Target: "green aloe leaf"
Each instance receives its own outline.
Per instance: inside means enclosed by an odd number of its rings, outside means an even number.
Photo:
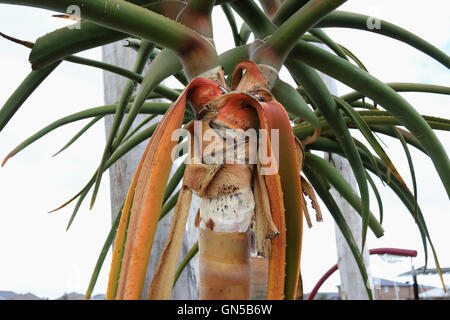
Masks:
[[[336,27],[353,28],[382,35],[396,39],[412,46],[438,61],[448,68],[450,68],[450,59],[448,55],[426,41],[412,33],[404,29],[386,21],[378,19],[381,28],[368,28],[367,22],[373,20],[373,18],[366,15],[343,11],[336,10],[328,15],[318,23],[315,27],[325,28],[326,27]]]
[[[166,187],[164,196],[163,200],[163,204],[165,204],[171,195],[182,179],[183,177],[186,166],[184,162],[179,165],[179,166],[168,183]]]
[[[272,34],[276,27],[268,18],[261,9],[254,1],[248,0],[230,1],[230,5],[234,10],[242,19],[252,31],[256,39],[262,39],[271,34]]]
[[[322,113],[328,124],[337,137],[340,144],[345,151],[346,156],[353,171],[357,182],[361,197],[362,203],[362,249],[364,247],[369,219],[369,192],[366,178],[364,168],[358,153],[354,142],[346,123],[338,109],[334,100],[323,81],[314,69],[298,61],[287,59],[286,66],[291,74],[305,89],[308,93],[309,98],[315,103]],[[345,60],[338,58],[340,60]]]
[[[418,112],[402,97],[392,89],[366,72],[343,59],[341,59],[317,47],[302,41],[299,41],[294,53],[296,57],[320,71],[325,73],[346,84],[380,104],[389,112],[416,137],[421,143],[431,158],[445,188],[450,198],[450,162],[447,153],[430,126]]]
[[[137,145],[142,142],[151,137],[157,126],[160,123],[158,122],[141,131],[133,137],[126,141],[110,156],[105,165],[104,169],[105,171],[115,162],[132,149]],[[62,205],[55,209],[50,212],[53,212],[59,210],[66,206],[74,200],[78,198],[77,202],[70,218],[67,226],[67,230],[69,229],[75,218],[81,205],[87,194],[94,184],[96,175],[96,173],[89,181],[82,190],[69,200]]]
[[[70,146],[83,134],[96,123],[101,119],[104,117],[102,116],[96,116],[71,138],[68,143],[67,143],[58,151],[53,155],[53,157],[57,155],[68,148]]]
[[[343,109],[346,114],[351,118],[355,125],[360,131],[379,157],[382,159],[392,172],[393,174],[397,176],[400,181],[404,181],[403,180],[392,162],[389,157],[372,132],[368,124],[365,122],[363,117],[357,112],[345,101],[337,97],[334,97],[339,106]]]
[[[2,167],[6,162],[7,160],[21,151],[36,141],[52,131],[62,126],[70,123],[88,118],[107,115],[108,114],[114,114],[117,106],[118,105],[114,104],[89,109],[78,112],[68,116],[66,116],[53,122],[37,132],[25,140],[12,150],[5,158],[2,163]],[[160,114],[164,114],[170,106],[168,103],[154,102],[146,102],[141,111],[143,113]],[[126,111],[130,109],[131,105],[132,104],[128,104]]]
[[[124,142],[133,136],[142,128],[148,123],[152,120],[158,115],[154,114],[152,115],[151,115],[146,118],[127,135],[123,140]]]
[[[377,187],[375,183],[371,177],[369,173],[366,172],[366,176],[371,187],[373,191],[376,198],[379,210],[379,221],[380,225],[382,224],[383,220],[383,205],[381,197]]]
[[[228,4],[222,4],[221,7],[226,17],[231,29],[235,46],[239,46],[241,45],[241,41],[239,32],[233,12]]]
[[[415,147],[417,149],[425,154],[427,154],[427,153],[416,137],[415,137],[409,132],[403,129],[396,127],[390,126],[375,125],[371,126],[372,130],[385,135],[390,136],[395,138],[396,136],[394,129],[403,136],[403,137],[408,144]]]
[[[288,19],[296,12],[306,4],[307,4],[309,0],[287,0],[283,1],[280,7],[273,18],[273,23],[276,25],[280,25]]]
[[[279,79],[272,88],[272,92],[276,99],[285,107],[287,112],[300,118],[305,121],[309,122],[313,127],[320,130],[321,126],[319,121],[317,117],[311,109],[306,103],[302,96],[291,86],[287,83]]]
[[[305,165],[306,165],[318,172],[329,182],[350,205],[362,216],[362,209],[361,200],[359,197],[350,185],[342,176],[336,168],[329,162],[322,158],[310,153],[306,153],[305,161]],[[369,220],[369,226],[374,233],[376,237],[380,237],[384,234],[384,230],[373,215],[374,214],[370,213]]]
[[[82,20],[79,25],[79,28],[72,28],[64,27],[53,31],[37,39],[35,46],[30,54],[29,60],[35,68],[41,68],[49,64],[62,59],[70,55],[90,49],[118,41],[127,37],[127,34],[110,29],[91,22]],[[147,9],[159,13],[164,12],[158,3],[154,3],[146,6]],[[128,1],[137,5],[142,5],[156,1],[140,0],[132,0]],[[175,5],[178,11],[184,7],[184,4],[179,5],[173,0],[172,7]]]
[[[394,134],[385,128],[401,125],[401,123],[392,116],[382,115],[361,115],[364,119],[374,131],[378,131],[392,136]],[[450,125],[447,119],[435,118],[436,117],[423,116],[431,128],[437,130],[450,131]],[[301,140],[314,133],[314,127],[310,124],[305,122],[293,127],[294,133]],[[428,155],[427,151],[423,147],[418,139],[408,132],[404,131],[407,141]],[[330,124],[322,117],[318,117],[321,123],[322,131],[321,135],[325,136],[331,134],[335,135],[331,131]],[[352,119],[348,117],[342,117],[350,129],[354,127]]]
[[[112,138],[109,144],[107,144],[107,148],[116,149],[123,139],[134,121],[142,106],[147,98],[148,94],[154,90],[158,84],[168,77],[179,71],[181,66],[177,57],[171,50],[162,50],[155,58],[152,62],[136,95],[129,113],[119,131],[119,126],[121,118],[115,131],[111,131]]]
[[[425,265],[427,265],[428,257],[428,251],[426,241],[427,238],[432,250],[433,256],[440,279],[442,283],[443,287],[445,287],[439,262],[438,257],[434,245],[432,241],[420,207],[418,205],[414,195],[394,176],[387,176],[385,173],[382,178],[391,188],[395,192],[399,198],[404,204],[415,220],[417,224],[422,237],[425,255]],[[367,163],[367,168],[372,171],[372,168]],[[364,155],[361,156],[364,158]]]
[[[0,110],[0,131],[1,131],[25,101],[34,91],[49,75],[59,64],[59,61],[40,70],[31,71],[29,74],[16,89],[12,95],[8,99],[4,105]]]
[[[96,199],[102,178],[103,172],[103,168],[109,156],[114,150],[113,143],[125,113],[126,108],[132,94],[136,86],[136,81],[128,80],[125,85],[119,100],[114,117],[100,163],[98,169],[94,188],[91,199],[90,209],[92,209]],[[147,41],[143,41],[139,49],[133,68],[133,72],[142,73],[143,70],[147,62],[149,56],[155,45]],[[134,105],[138,99],[138,102],[140,97],[139,92],[133,103]],[[146,92],[143,101],[145,98],[149,92]]]
[[[435,85],[416,83],[411,83],[395,82],[393,83],[386,83],[387,87],[388,86],[397,92],[423,92],[428,93],[443,94],[450,95],[450,87]],[[352,102],[356,100],[360,99],[364,97],[360,92],[352,92],[339,97],[348,102]]]
[[[374,167],[379,171],[380,170],[377,165],[376,159],[375,158],[370,151],[365,145],[365,144],[358,140],[359,139],[353,138],[354,141],[356,146],[361,149],[367,152],[370,157],[371,162]],[[378,172],[378,175],[381,175],[381,172]],[[367,177],[367,174],[366,175]]]
[[[241,27],[239,31],[239,37],[241,41],[242,45],[244,45],[247,43],[252,31],[251,30],[247,23],[244,22]]]
[[[107,254],[114,241],[122,214],[123,203],[120,212],[116,216],[111,226],[111,228],[108,234],[100,253],[95,266],[87,289],[85,295],[85,300],[89,300],[91,296],[98,278],[100,272]]]
[[[338,45],[346,55],[354,61],[359,67],[367,72],[368,72],[367,68],[365,66],[359,58],[348,49],[342,45],[340,44],[338,44]]]
[[[159,44],[175,51],[183,61],[186,75],[190,78],[216,67],[218,64],[218,57],[214,47],[208,40],[189,28],[159,14],[126,1],[110,0],[61,0],[57,1],[47,0],[36,1],[28,0],[17,1],[9,0],[1,0],[0,3],[15,4],[42,8],[61,12],[65,12],[69,6],[75,5],[83,9],[83,18],[108,28],[142,38],[153,43]],[[195,61],[201,61],[201,63],[191,64],[189,63],[195,55]]]
[[[328,14],[339,6],[343,4],[346,0],[335,0],[331,1],[321,0],[311,0],[295,13],[287,20],[280,25],[264,43],[253,52],[251,59],[260,64],[267,64],[279,70],[289,54],[295,46],[297,40],[319,21]]]
[[[76,56],[66,56],[63,60],[70,62],[83,65],[90,66],[94,67],[117,74],[122,76],[130,80],[140,83],[144,82],[144,77],[139,73],[110,64],[103,62]],[[174,102],[178,97],[178,93],[174,90],[167,87],[161,84],[157,84],[153,89],[155,93],[159,94],[163,97],[168,99]],[[179,65],[178,59],[174,64]],[[182,78],[181,80],[183,83],[185,79]]]
[[[402,146],[404,150],[405,154],[407,158],[408,164],[410,171],[413,187],[416,217],[417,217],[418,206],[417,197],[417,185],[415,172],[412,157],[409,150],[408,146],[402,134],[395,128],[394,127],[394,132],[401,143]]]
[[[334,40],[329,37],[322,29],[317,28],[313,28],[308,31],[312,34],[312,35],[318,38],[323,43],[328,46],[328,48],[332,50],[336,55],[346,60],[348,60],[348,58],[346,52],[339,45],[334,42]]]
[[[171,210],[175,207],[178,200],[179,195],[180,191],[177,191],[173,196],[168,199],[161,209],[160,213],[159,220],[163,219]]]
[[[358,111],[358,114],[365,118],[366,119],[372,118],[380,116],[381,117],[392,117],[392,115],[388,112],[383,110],[375,109],[373,110],[364,110]],[[447,130],[445,126],[450,124],[450,119],[448,119],[427,115],[421,115],[430,125],[441,126],[442,126],[442,130]]]
[[[180,263],[176,271],[174,279],[174,285],[173,283],[174,287],[179,277],[187,265],[198,252],[199,251],[198,240],[191,248],[184,257],[182,261]]]

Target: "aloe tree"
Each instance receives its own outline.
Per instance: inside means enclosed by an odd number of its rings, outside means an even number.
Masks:
[[[309,219],[305,197],[310,197],[317,209],[316,194],[321,199],[335,220],[353,253],[365,283],[367,276],[359,249],[328,188],[332,185],[362,217],[362,249],[369,229],[378,237],[383,235],[383,227],[369,209],[369,185],[377,192],[370,174],[375,175],[391,188],[404,204],[417,224],[425,252],[429,243],[438,269],[437,256],[416,197],[416,185],[410,190],[374,134],[379,133],[396,138],[402,143],[410,160],[408,145],[412,145],[430,157],[446,191],[450,196],[450,163],[446,152],[433,130],[448,130],[450,120],[418,113],[397,91],[415,91],[449,94],[449,87],[408,83],[387,84],[370,75],[359,59],[348,49],[333,41],[325,32],[327,26],[367,30],[368,16],[338,10],[345,0],[277,1],[260,1],[260,6],[250,0],[228,1],[122,1],[118,0],[48,1],[0,1],[2,3],[37,7],[65,13],[70,5],[79,8],[81,16],[78,29],[61,28],[45,35],[33,43],[7,37],[31,48],[30,59],[33,70],[11,96],[0,111],[0,131],[30,94],[63,60],[96,67],[116,73],[128,79],[119,100],[114,104],[84,110],[56,121],[23,142],[7,155],[3,163],[45,134],[65,124],[88,118],[93,119],[70,143],[106,114],[114,114],[114,120],[98,168],[81,191],[59,208],[77,200],[69,225],[91,189],[90,206],[94,205],[103,174],[111,165],[143,140],[151,138],[131,183],[126,199],[106,241],[88,291],[89,296],[107,251],[115,238],[107,295],[107,299],[139,299],[142,293],[144,277],[158,221],[175,207],[171,230],[147,294],[148,299],[170,299],[173,285],[184,267],[198,251],[200,256],[200,298],[248,299],[251,274],[250,256],[254,245],[258,256],[268,257],[267,299],[295,299],[302,295],[300,264],[304,218]],[[137,50],[135,65],[130,70],[76,56],[79,52],[128,37],[130,46]],[[377,33],[407,43],[449,68],[450,57],[419,37],[389,22],[380,20],[382,27]],[[221,53],[214,46],[211,13],[215,5],[221,5],[233,31],[235,47]],[[194,193],[202,199],[198,215],[199,241],[177,265],[191,200]],[[329,162],[315,155],[312,151],[324,151],[339,154],[348,160],[357,181],[359,196]],[[331,94],[317,72],[325,73],[356,91],[339,97]],[[129,130],[137,114],[148,114],[150,119],[157,114],[165,114],[160,122],[141,131]],[[168,182],[173,150],[186,154],[187,161]],[[186,86],[182,91],[166,87],[160,83],[173,74]],[[295,82],[295,87],[279,77],[279,71],[285,65]],[[228,155],[222,142],[229,140],[230,132],[244,138],[231,137],[232,150],[241,150]],[[151,97],[165,97],[173,104],[146,102]],[[233,14],[239,15],[245,22],[238,30]],[[253,150],[251,136],[252,132],[261,133]],[[365,144],[354,137],[353,128],[365,137]],[[143,67],[149,58],[154,58],[150,68],[143,74]],[[181,127],[188,136],[184,139],[175,134]],[[319,48],[316,43],[326,44],[332,52]],[[234,162],[236,154],[243,156],[244,162]],[[203,130],[210,133],[209,140],[200,134]],[[133,89],[137,83],[142,84],[134,96]],[[172,195],[180,181],[181,189]],[[365,98],[373,100],[376,104],[366,103]],[[255,40],[248,44],[250,33]]]

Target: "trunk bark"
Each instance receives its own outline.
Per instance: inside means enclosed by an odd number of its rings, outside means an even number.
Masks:
[[[111,201],[111,217],[113,221],[118,213],[124,201],[133,176],[142,155],[148,142],[148,139],[137,146],[120,159],[109,169]],[[144,298],[148,287],[169,233],[172,212],[162,220],[158,225],[153,245],[146,276],[142,298]],[[198,299],[198,271],[190,263],[185,269],[178,280],[173,292],[172,299]],[[129,69],[132,67],[136,55],[135,51],[129,48],[124,48],[121,42],[117,42],[103,47],[103,61]],[[104,87],[104,100],[105,104],[111,104],[117,102],[120,96],[127,79],[118,75],[104,71],[103,73]],[[180,256],[182,258],[196,241],[196,234],[194,226],[194,214],[198,207],[198,200],[193,199],[191,207],[187,230],[185,234]],[[107,137],[110,131],[114,115],[105,116],[105,128]],[[148,116],[139,114],[131,129],[135,127]],[[161,119],[161,117],[157,117],[145,126],[148,126]],[[174,164],[171,171],[171,176],[176,169],[178,165]]]
[[[250,252],[250,232],[229,233],[227,232],[215,232],[207,229],[199,228],[200,270],[200,294],[199,298],[203,300],[248,300],[250,297],[250,277],[251,273]]]

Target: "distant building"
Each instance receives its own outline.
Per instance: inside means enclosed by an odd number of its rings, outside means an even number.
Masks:
[[[404,282],[392,281],[387,279],[379,278],[373,278],[374,288],[374,300],[414,300],[413,283]],[[432,286],[425,286],[419,284],[419,299],[421,294],[425,293],[428,291],[436,288]],[[342,298],[341,293],[340,286],[338,286],[340,299]]]
[[[435,288],[424,292],[419,295],[420,297],[420,299],[427,300],[450,300],[450,288],[447,288],[445,293],[443,289],[443,288]]]

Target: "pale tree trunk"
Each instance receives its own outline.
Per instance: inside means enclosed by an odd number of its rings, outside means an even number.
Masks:
[[[347,300],[367,300],[368,297],[366,289],[358,267],[347,243],[336,224],[335,229],[336,243],[338,255],[338,266],[341,282],[341,298]],[[347,201],[340,196],[336,190],[332,188],[331,193],[333,197],[340,209],[355,239],[357,245],[361,250],[362,234],[362,220],[358,213],[349,205]],[[353,174],[351,167],[346,159],[333,153],[331,156],[333,163],[346,180],[349,182],[353,189],[357,188],[356,180]],[[370,282],[370,264],[367,239],[364,251],[364,262]]]
[[[341,298],[347,300],[367,300],[368,297],[366,289],[358,267],[347,243],[337,225],[335,225],[335,234],[338,258],[338,266],[341,282]],[[345,201],[333,187],[330,192],[341,211],[347,223],[360,250],[362,241],[362,220],[358,213]],[[355,177],[347,159],[335,154],[325,154],[325,158],[333,163],[337,169],[354,190],[357,190],[357,185]],[[335,80],[323,74],[320,74],[331,93],[337,95],[337,89]],[[369,281],[371,281],[370,272],[370,263],[367,239],[363,253],[364,263],[367,270]]]
[[[137,146],[112,165],[109,170],[111,199],[112,221],[116,217],[124,201],[133,176],[142,155],[148,142],[148,140]],[[158,225],[154,240],[142,295],[143,299],[147,294],[147,289],[158,262],[159,257],[164,247],[170,228],[171,219],[173,212],[164,217]],[[198,268],[193,267],[195,260],[187,265],[179,279],[174,289],[172,299],[198,299]],[[103,47],[103,61],[129,69],[133,66],[136,53],[131,48],[124,48],[121,42],[117,42]],[[127,79],[109,72],[103,71],[104,89],[104,100],[105,104],[111,104],[118,101]],[[194,224],[195,213],[198,206],[198,200],[193,199],[188,225],[181,250],[180,257],[181,259],[196,241],[197,236]],[[108,137],[113,120],[114,115],[105,116],[105,125],[106,135]],[[136,127],[148,115],[139,115],[130,130]],[[157,117],[149,123],[146,127],[161,119]],[[177,166],[173,165],[171,175],[175,171]]]

